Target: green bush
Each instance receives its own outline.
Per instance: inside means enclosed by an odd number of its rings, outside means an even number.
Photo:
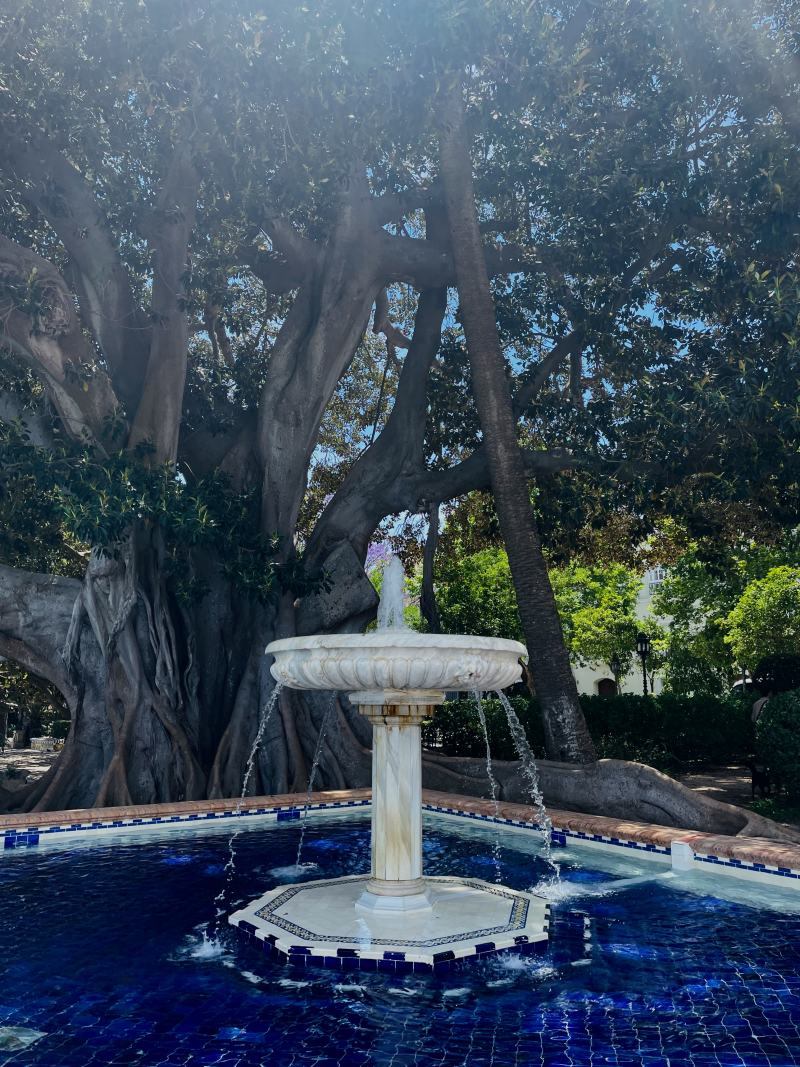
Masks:
[[[56,740],[62,741],[66,739],[71,725],[70,720],[54,720],[51,725],[49,733]]]
[[[584,696],[581,703],[592,736],[597,744],[604,738],[626,738],[644,751],[649,746],[661,746],[674,766],[686,763],[723,763],[740,759],[752,751],[753,739],[749,702],[733,698],[717,698],[703,695],[690,697],[664,693],[656,697],[623,694],[615,697]]]
[[[614,697],[582,696],[581,704],[600,757],[635,760],[672,772],[689,763],[710,764],[740,760],[754,750],[753,730],[750,720],[750,702],[735,698],[682,697],[671,694],[646,697],[626,694]],[[445,703],[438,708],[434,718],[423,727],[423,744],[454,756],[482,757],[485,753],[485,744],[474,702],[466,700]],[[516,755],[501,704],[496,698],[484,701],[491,752],[496,759],[515,759]],[[511,701],[524,727],[534,753],[541,756],[544,751],[543,731],[537,701],[517,696]]]
[[[784,790],[791,799],[800,801],[800,690],[795,690],[779,694],[769,699],[756,725],[756,747],[757,759],[766,767],[773,785]]]
[[[485,741],[475,703],[472,699],[446,702],[437,708],[434,717],[423,725],[422,732],[423,745],[437,748],[447,755],[483,758],[486,753]],[[482,701],[486,721],[490,748],[493,758],[501,760],[513,760],[517,758],[504,710],[499,700],[495,698],[487,698]],[[540,756],[544,755],[544,738],[538,707],[534,702],[523,697],[511,698],[511,703],[524,728],[534,754]]]

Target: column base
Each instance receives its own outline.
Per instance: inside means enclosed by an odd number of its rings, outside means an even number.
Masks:
[[[429,910],[432,906],[432,901],[424,878],[401,881],[395,881],[370,878],[355,904],[356,909],[371,912],[402,913]]]
[[[545,951],[547,944],[546,916],[549,905],[542,897],[469,878],[431,877],[424,879],[430,906],[410,912],[358,906],[362,900],[412,902],[416,896],[392,897],[368,893],[369,876],[361,875],[277,887],[228,918],[245,939],[277,959],[305,967],[313,964],[344,970],[383,971],[393,973],[440,970],[466,959],[504,951]]]

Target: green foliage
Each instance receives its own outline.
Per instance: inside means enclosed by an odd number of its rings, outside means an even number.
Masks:
[[[156,524],[164,535],[167,556],[165,565],[177,594],[185,600],[202,595],[205,589],[192,570],[192,552],[198,548],[218,552],[223,570],[241,588],[268,602],[283,588],[306,589],[320,581],[320,575],[304,575],[298,561],[281,567],[275,559],[279,546],[277,537],[266,537],[259,532],[259,503],[256,493],[234,492],[224,474],[215,473],[190,483],[170,466],[154,467],[147,464],[147,447],[135,453],[119,451],[102,458],[67,441],[51,448],[33,448],[19,423],[0,423],[0,560],[30,566],[38,557],[52,569],[75,573],[77,563],[82,571],[89,548],[114,555],[135,525]]]
[[[788,655],[800,653],[800,567],[780,566],[769,570],[765,577],[749,584],[736,605],[727,617],[725,642],[729,644],[739,663],[754,665],[765,655],[783,654]]]
[[[773,785],[785,791],[793,801],[800,801],[800,690],[793,690],[770,698],[756,724],[756,751],[758,760],[766,767]]]
[[[481,758],[486,756],[486,745],[474,699],[448,701],[437,707],[432,719],[423,724],[422,737],[424,746],[439,750],[446,755]],[[517,759],[504,708],[497,698],[486,698],[482,701],[492,759],[513,760]],[[511,702],[524,728],[534,755],[544,756],[544,738],[538,709],[528,698],[511,698]]]
[[[551,569],[550,575],[566,642],[574,663],[609,662],[616,654],[623,665],[623,674],[631,667],[638,632],[645,629],[658,644],[663,634],[655,620],[641,620],[635,615],[636,597],[641,581],[631,570],[619,563],[588,565],[575,564]],[[507,556],[503,548],[489,547],[471,554],[440,556],[437,566],[437,600],[444,631],[454,633],[470,633],[523,640]]]
[[[33,735],[51,732],[54,722],[68,719],[69,713],[63,697],[54,686],[30,674],[24,669],[9,661],[0,661],[0,730],[5,723],[7,734],[23,728]]]
[[[439,557],[437,564],[437,600],[443,632],[492,636],[522,640],[522,633],[507,556],[503,549],[487,548],[479,552],[461,557]]]
[[[636,760],[672,773],[689,764],[712,764],[741,759],[753,749],[753,738],[749,702],[702,697],[678,697],[670,694],[648,697],[624,694],[616,697],[582,697],[581,704],[600,757]],[[434,719],[424,727],[423,736],[426,745],[439,746],[446,755],[480,757],[485,754],[484,740],[473,701],[447,702],[437,709]],[[500,701],[487,699],[484,703],[492,755],[499,759],[515,759],[513,745]],[[537,702],[519,696],[512,701],[535,754],[543,755],[544,746],[540,715]]]
[[[751,809],[761,815],[774,821],[800,825],[800,805],[787,802],[784,798],[772,797],[756,797],[750,805]]]
[[[701,695],[686,697],[663,692],[655,697],[623,694],[615,697],[582,696],[581,703],[592,736],[603,744],[603,739],[608,739],[611,744],[627,744],[643,753],[664,750],[672,768],[688,763],[722,763],[745,756],[752,748],[752,732],[749,702]]]
[[[763,696],[789,691],[800,687],[800,655],[796,654],[779,653],[763,657],[757,664],[752,674],[753,682]]]
[[[669,620],[665,645],[665,688],[676,694],[719,694],[727,691],[746,665],[752,671],[756,663],[769,649],[757,650],[753,660],[739,660],[726,636],[732,611],[750,585],[762,579],[776,566],[792,564],[799,559],[797,539],[793,533],[787,533],[775,544],[759,544],[737,537],[728,541],[689,541],[670,563],[666,579],[659,586],[653,600],[653,612]]]

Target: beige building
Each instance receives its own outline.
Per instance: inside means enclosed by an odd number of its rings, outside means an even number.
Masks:
[[[611,695],[617,691],[613,675],[608,664],[594,663],[583,665],[573,665],[573,672],[580,693],[588,695]],[[645,619],[654,617],[651,606],[654,593],[666,576],[665,568],[658,567],[647,571],[643,577],[643,581],[637,597],[636,614],[638,618]],[[643,682],[640,659],[634,656],[629,673],[620,678],[619,692],[624,693],[643,694]],[[657,673],[652,676],[648,670],[648,692],[659,693],[663,690],[663,678]]]

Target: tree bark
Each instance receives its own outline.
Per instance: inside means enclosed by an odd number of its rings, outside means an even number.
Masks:
[[[466,129],[461,85],[443,95],[440,167],[460,297],[460,312],[467,341],[475,401],[485,441],[493,492],[508,556],[529,656],[529,666],[542,709],[548,757],[585,764],[597,758],[579,703],[579,699],[529,497],[528,479],[516,434],[516,423],[497,326],[475,202],[470,155]]]

